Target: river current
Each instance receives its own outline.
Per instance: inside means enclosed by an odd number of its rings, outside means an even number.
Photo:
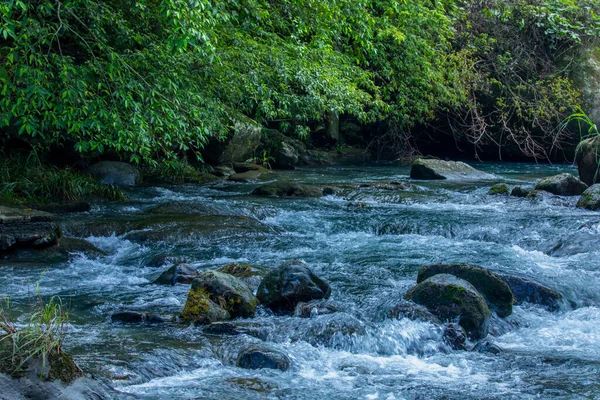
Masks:
[[[59,295],[70,310],[70,325],[64,346],[84,370],[108,381],[121,392],[151,399],[600,399],[600,213],[575,208],[576,198],[545,195],[532,199],[487,195],[490,185],[499,182],[531,188],[539,178],[567,171],[578,175],[571,166],[492,163],[474,165],[497,178],[489,181],[410,181],[408,168],[387,165],[318,167],[279,172],[276,177],[304,183],[344,187],[343,194],[314,199],[283,199],[252,196],[250,192],[259,184],[235,184],[225,181],[212,186],[189,185],[135,188],[125,203],[95,205],[90,213],[62,217],[70,235],[69,224],[101,222],[111,218],[136,219],[158,205],[182,201],[197,207],[198,213],[218,214],[258,221],[255,228],[213,230],[198,234],[159,237],[144,233],[85,237],[107,254],[96,259],[75,253],[68,262],[39,262],[25,264],[9,260],[0,261],[0,293],[11,297],[15,308],[25,310],[38,280],[43,297]],[[281,317],[259,308],[256,318],[235,321],[255,331],[255,335],[221,336],[205,335],[201,327],[174,324],[136,325],[111,322],[110,314],[122,307],[128,310],[175,315],[182,310],[190,285],[161,286],[150,283],[168,267],[150,267],[147,262],[160,253],[185,258],[199,270],[212,269],[234,262],[273,268],[290,259],[302,259],[315,273],[332,284],[332,298],[344,311],[310,318]],[[415,282],[418,269],[431,263],[473,263],[496,271],[529,277],[562,293],[570,304],[556,313],[529,303],[518,305],[506,320],[493,318],[488,339],[502,349],[498,355],[451,349],[442,341],[442,326],[391,316],[391,312]],[[245,370],[234,366],[239,347],[264,340],[288,354],[292,362],[291,370]],[[392,185],[376,185],[385,181],[411,182],[417,187],[395,191]]]

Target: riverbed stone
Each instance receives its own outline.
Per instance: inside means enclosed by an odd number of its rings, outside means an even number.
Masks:
[[[478,170],[463,162],[449,161],[435,159],[419,158],[412,163],[410,174],[411,179],[430,180],[457,179],[490,179],[494,176]]]
[[[202,292],[207,294],[210,300],[218,304],[229,313],[232,318],[241,317],[245,318],[253,316],[257,307],[259,302],[247,285],[239,279],[231,275],[216,271],[204,271],[193,281],[191,292]]]
[[[54,215],[42,211],[27,209],[20,209],[0,206],[0,252],[7,251],[17,247],[24,248],[39,248],[51,246],[57,244],[62,234],[61,230],[54,221]]]
[[[424,306],[435,315],[445,321],[453,321],[457,319],[459,324],[464,328],[470,338],[477,340],[485,337],[488,333],[490,312],[483,296],[467,281],[450,274],[437,274],[423,281],[411,289],[406,295],[408,299]]]
[[[231,263],[216,270],[220,272],[232,275],[242,281],[250,288],[252,292],[256,292],[265,274],[264,270],[260,267],[245,264]]]
[[[450,323],[445,325],[444,330],[442,336],[444,342],[449,345],[452,349],[457,350],[466,350],[466,346],[467,334],[463,327],[456,323]]]
[[[317,276],[310,270],[306,264],[299,260],[294,259],[286,262],[280,266],[272,270],[265,276],[260,285],[257,292],[257,296],[261,303],[275,311],[283,313],[292,313],[296,306],[300,302],[307,302],[312,300],[325,299],[329,297],[331,292],[329,284]]]
[[[515,197],[521,198],[534,197],[537,193],[537,191],[530,189],[525,189],[520,186],[515,186],[510,193],[510,196]]]
[[[237,173],[228,177],[228,180],[235,182],[239,182],[244,183],[246,182],[265,181],[272,179],[271,175],[273,171],[269,170],[265,168],[258,170],[252,170],[245,172],[241,173]]]
[[[513,275],[499,273],[497,276],[509,285],[515,300],[515,304],[521,304],[524,302],[541,305],[550,311],[556,311],[560,309],[563,304],[566,304],[564,297],[557,291],[530,279]]]
[[[509,189],[507,185],[503,183],[499,183],[499,184],[494,185],[489,189],[488,194],[491,195],[505,195],[509,193]]]
[[[318,198],[323,196],[323,190],[318,187],[306,185],[302,185],[291,182],[283,181],[279,181],[271,183],[256,188],[252,193],[253,195],[264,196],[293,197]]]
[[[156,284],[170,285],[181,284],[191,284],[195,278],[199,277],[199,274],[192,264],[181,263],[173,266],[168,269],[161,274],[153,283]]]
[[[194,288],[192,285],[192,289],[189,291],[186,303],[181,313],[181,317],[184,321],[193,322],[198,325],[205,325],[221,321],[226,321],[231,319],[229,312],[216,303],[212,301],[208,292],[200,288]]]
[[[314,300],[307,302],[301,302],[296,305],[294,312],[294,316],[302,318],[310,318],[317,315],[325,315],[343,311],[343,307],[339,304],[335,302],[328,300]]]
[[[580,195],[587,189],[587,185],[569,173],[564,173],[542,179],[535,187],[535,190],[548,192],[556,195],[565,196],[575,196]]]
[[[600,183],[598,184],[594,184],[584,191],[582,195],[577,204],[577,208],[583,208],[588,210],[595,211],[600,210]]]
[[[577,162],[580,179],[589,186],[600,183],[600,136],[595,136],[595,137],[584,140],[578,146],[576,154],[576,162]]]
[[[494,354],[494,355],[498,354],[502,352],[501,348],[489,341],[481,341],[476,344],[471,350],[471,351],[486,354]]]
[[[417,304],[411,301],[402,301],[402,302],[393,306],[389,311],[387,316],[391,318],[395,318],[399,319],[406,318],[413,320],[428,322],[432,323],[437,325],[442,323],[439,318],[434,315],[425,307],[419,304]]]
[[[156,268],[165,266],[167,265],[172,266],[178,264],[185,263],[189,263],[190,259],[186,257],[169,255],[170,254],[158,254],[151,259],[146,265],[146,267]]]
[[[134,323],[141,323],[145,321],[145,316],[141,313],[134,311],[119,310],[115,312],[111,315],[111,319],[113,322]]]
[[[277,369],[283,371],[290,369],[291,362],[290,358],[283,352],[273,347],[266,344],[253,344],[241,349],[238,356],[236,364],[239,367],[246,369]]]
[[[418,271],[417,283],[420,283],[432,276],[439,274],[450,274],[465,280],[475,287],[483,296],[488,304],[490,310],[495,311],[499,317],[505,318],[512,313],[513,295],[509,287],[500,277],[488,270],[479,266],[464,264],[437,264],[423,267]]]
[[[101,179],[104,184],[114,184],[120,186],[134,186],[140,180],[140,174],[138,170],[128,163],[115,161],[101,161],[88,168],[85,172],[91,175]]]

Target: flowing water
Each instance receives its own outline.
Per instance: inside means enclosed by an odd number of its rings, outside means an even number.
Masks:
[[[574,170],[569,166],[540,166],[532,164],[483,164],[478,167],[498,177],[492,181],[462,182],[449,181],[419,182],[405,190],[374,182],[409,181],[407,168],[392,166],[343,166],[311,168],[279,173],[279,177],[306,183],[345,187],[343,193],[318,199],[284,199],[250,196],[255,184],[231,184],[224,182],[212,187],[186,186],[137,188],[129,193],[130,200],[122,204],[97,205],[90,213],[64,217],[67,235],[74,223],[99,223],[114,218],[135,220],[159,204],[185,201],[199,212],[232,216],[236,220],[253,222],[247,226],[219,229],[152,235],[151,228],[137,228],[137,232],[86,238],[108,255],[92,259],[76,253],[68,262],[21,263],[10,259],[0,262],[0,293],[10,296],[17,311],[25,309],[42,271],[41,290],[42,296],[59,295],[70,308],[71,324],[65,346],[84,370],[109,380],[119,391],[148,399],[523,399],[535,398],[600,399],[600,214],[574,208],[577,199],[545,195],[532,200],[486,194],[494,182],[531,187],[539,177]],[[162,314],[178,314],[185,302],[189,285],[163,286],[150,284],[166,267],[147,267],[148,262],[159,253],[188,258],[198,270],[212,269],[235,261],[272,268],[293,257],[303,260],[318,275],[332,283],[332,297],[345,311],[306,319],[276,316],[261,308],[255,318],[237,322],[253,329],[257,335],[219,336],[203,334],[202,328],[179,324],[141,325],[113,323],[109,316],[120,308]],[[442,342],[442,328],[431,323],[390,317],[391,312],[414,282],[419,268],[430,263],[470,262],[496,271],[527,276],[562,292],[571,304],[554,313],[532,304],[518,305],[506,320],[493,318],[489,339],[503,350],[498,355],[452,350]],[[264,340],[285,352],[293,360],[291,370],[245,370],[234,366],[239,347]]]

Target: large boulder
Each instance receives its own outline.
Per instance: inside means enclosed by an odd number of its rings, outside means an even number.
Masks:
[[[566,304],[564,297],[558,292],[550,288],[532,280],[522,277],[506,274],[497,274],[498,277],[508,284],[513,294],[515,300],[515,304],[520,304],[524,302],[541,305],[551,311],[555,311],[561,308],[562,305]]]
[[[236,364],[239,367],[247,369],[261,369],[265,368],[270,369],[278,369],[282,371],[288,370],[291,364],[289,357],[284,353],[275,348],[272,347],[265,344],[255,344],[245,347],[240,352]]]
[[[577,148],[576,158],[580,179],[585,183],[590,186],[597,183],[600,183],[600,136],[596,136],[582,141]]]
[[[153,283],[156,284],[170,285],[181,284],[189,284],[193,282],[193,280],[199,276],[198,272],[192,265],[184,263],[180,263],[182,264],[175,265],[171,267],[162,273]]]
[[[512,313],[513,295],[508,285],[495,274],[488,270],[478,266],[465,264],[451,264],[449,265],[438,264],[423,267],[418,273],[417,284],[433,276],[439,274],[450,274],[465,280],[475,287],[485,298],[489,308],[503,318],[508,316]]]
[[[224,321],[231,319],[230,314],[218,304],[212,301],[208,293],[204,290],[192,287],[193,288],[189,291],[185,306],[182,311],[181,316],[182,320],[185,321],[193,322],[200,325],[207,325],[215,322]]]
[[[535,190],[544,191],[557,195],[564,196],[573,196],[580,195],[589,187],[583,182],[568,173],[564,173],[542,179],[535,187]]]
[[[494,176],[476,169],[463,162],[447,161],[435,159],[418,158],[411,165],[410,177],[413,179],[430,180],[451,179],[492,179]]]
[[[583,192],[583,193],[577,204],[577,207],[584,208],[589,210],[594,211],[600,210],[600,183],[591,186]]]
[[[252,193],[253,195],[266,196],[291,197],[319,198],[323,196],[323,190],[319,187],[304,185],[300,185],[295,183],[283,181],[279,181],[271,183],[256,188]]]
[[[477,340],[486,337],[489,331],[489,325],[490,311],[482,295],[468,282],[453,275],[445,274],[437,274],[425,280],[410,290],[406,295],[408,299],[425,306],[431,312],[442,320],[453,322],[458,318],[459,325],[463,327],[471,339]]]
[[[237,162],[244,162],[253,157],[256,150],[261,143],[262,135],[262,128],[258,125],[251,123],[243,123],[239,122],[234,125],[232,136],[231,137],[219,159],[219,164],[231,164]]]
[[[272,270],[265,276],[258,289],[257,296],[261,303],[270,308],[276,311],[284,313],[292,313],[298,303],[314,300],[328,298],[331,292],[329,284],[318,277],[302,262],[298,260],[291,260]]]
[[[239,317],[252,317],[259,302],[258,300],[244,282],[231,275],[216,271],[204,271],[193,281],[190,293],[194,292],[206,294],[210,300],[218,304],[229,313],[232,318]]]
[[[23,248],[27,247],[38,248],[46,247],[57,244],[61,236],[61,230],[53,221],[55,215],[48,213],[30,209],[24,210],[0,206],[0,253],[18,247]]]
[[[138,181],[140,177],[139,171],[131,165],[127,163],[114,161],[101,161],[88,168],[85,172],[93,176],[100,178],[104,184],[114,184],[120,186],[134,186]]]

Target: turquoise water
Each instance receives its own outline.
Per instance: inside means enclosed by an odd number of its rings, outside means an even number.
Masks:
[[[255,224],[246,229],[223,229],[177,236],[150,236],[137,232],[106,236],[92,236],[87,239],[108,254],[95,260],[76,254],[66,263],[23,265],[9,259],[0,262],[0,292],[11,297],[17,308],[26,309],[29,294],[45,269],[41,287],[43,296],[58,295],[70,306],[71,324],[65,346],[84,370],[109,380],[121,391],[147,399],[260,399],[264,398],[307,399],[523,399],[544,398],[587,399],[600,398],[600,264],[600,214],[574,208],[578,199],[545,195],[533,200],[486,195],[490,186],[496,182],[532,187],[538,178],[566,171],[576,173],[572,167],[509,163],[476,165],[497,178],[489,181],[409,181],[408,169],[389,165],[319,167],[277,173],[279,178],[343,188],[341,194],[317,199],[283,199],[254,197],[249,193],[258,185],[220,183],[211,187],[186,186],[137,188],[129,193],[130,200],[122,204],[96,205],[90,213],[67,217],[63,222],[67,228],[77,222],[100,223],[114,217],[135,220],[157,205],[176,201],[192,202],[200,213],[240,216]],[[275,316],[262,309],[255,318],[237,322],[253,327],[259,336],[219,337],[204,335],[201,327],[172,324],[158,325],[125,325],[111,322],[110,315],[119,308],[176,315],[184,305],[189,286],[164,287],[150,284],[166,267],[145,266],[157,253],[186,257],[200,270],[215,268],[235,261],[272,268],[291,258],[300,258],[332,285],[332,299],[340,304],[345,312],[305,319]],[[563,293],[571,305],[554,314],[530,303],[518,306],[507,320],[494,319],[489,339],[504,350],[498,356],[450,349],[442,342],[442,328],[430,323],[388,317],[391,310],[414,283],[418,269],[425,264],[454,262],[474,263],[496,271],[528,276]],[[238,349],[245,344],[266,340],[289,355],[294,366],[288,371],[244,370],[234,366]],[[405,181],[417,185],[407,190],[394,190],[374,182]],[[355,202],[366,203],[366,208],[347,207]]]

